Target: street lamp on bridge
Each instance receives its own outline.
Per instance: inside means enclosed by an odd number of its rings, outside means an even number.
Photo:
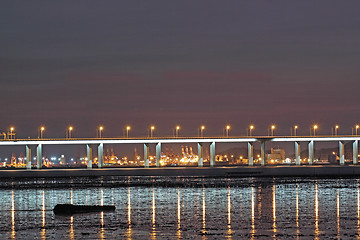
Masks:
[[[337,136],[339,127],[339,125],[336,125],[334,129],[334,135]]]
[[[128,125],[126,128],[126,135],[127,139],[129,136],[129,132],[131,129],[130,125],[129,127]]]
[[[271,136],[274,136],[274,131],[276,127],[277,126],[273,125],[271,127]]]
[[[178,137],[179,135],[180,126],[178,126],[180,125],[176,126],[175,131],[175,137]]]
[[[297,136],[297,133],[298,125],[295,125],[294,128],[294,136]]]
[[[229,137],[229,132],[231,128],[230,124],[229,126],[228,124],[225,129],[226,131],[226,137]]]
[[[42,140],[43,136],[43,132],[45,131],[45,127],[43,126],[41,126],[40,129],[40,137]]]
[[[155,126],[151,126],[150,129],[150,136],[152,139],[153,135],[153,131],[155,130]]]
[[[99,128],[99,138],[102,138],[102,132],[104,128],[105,127],[101,126]]]
[[[254,129],[254,125],[250,125],[249,128],[249,136],[252,136],[252,130]]]
[[[318,128],[317,124],[316,126],[315,124],[313,127],[314,137],[316,133],[316,131]],[[311,128],[310,130],[310,136],[311,134]]]
[[[8,138],[11,139],[15,139],[15,134],[16,136],[15,129],[14,127],[10,127],[10,130],[8,132]]]
[[[200,137],[203,137],[204,129],[205,131],[205,127],[203,124],[200,128]]]
[[[73,128],[71,125],[68,129],[68,133],[67,131],[68,135],[67,133],[69,139],[70,137],[71,139],[71,135]]]

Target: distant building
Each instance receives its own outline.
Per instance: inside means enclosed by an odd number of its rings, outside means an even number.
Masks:
[[[269,160],[277,160],[284,161],[285,159],[285,150],[283,149],[275,148],[271,148],[271,153],[269,154],[267,154],[266,158]]]
[[[338,163],[339,158],[334,151],[333,153],[328,155],[328,162],[333,163]]]

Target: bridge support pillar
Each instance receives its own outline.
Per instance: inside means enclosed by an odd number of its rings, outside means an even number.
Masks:
[[[248,142],[248,164],[249,166],[253,166],[253,144],[252,142]]]
[[[144,147],[144,166],[145,168],[149,168],[149,144],[146,144],[145,142]]]
[[[104,164],[103,159],[103,152],[104,144],[102,143],[101,142],[98,146],[98,168],[103,168]]]
[[[358,164],[358,140],[355,140],[353,143],[353,164]]]
[[[156,167],[160,167],[161,151],[161,142],[160,142],[156,144]]]
[[[215,142],[211,142],[210,147],[210,167],[216,166],[215,165]]]
[[[266,162],[266,150],[265,141],[262,141],[261,144],[261,166],[265,166]]]
[[[32,161],[31,156],[31,149],[30,145],[26,145],[26,168],[29,170],[31,170],[31,159]]]
[[[203,167],[203,145],[202,143],[198,143],[198,167]]]
[[[308,155],[309,160],[309,164],[312,165],[314,162],[314,142],[315,141],[311,140],[308,145],[309,157]]]
[[[87,168],[90,169],[92,168],[92,148],[88,143],[87,145]]]
[[[300,165],[301,164],[300,157],[300,142],[295,141],[295,157],[296,165]]]
[[[345,164],[344,149],[344,141],[339,141],[339,153],[340,161],[340,165],[344,165]]]
[[[42,144],[38,144],[37,147],[37,159],[36,157],[37,161],[37,169],[41,169],[42,165]]]

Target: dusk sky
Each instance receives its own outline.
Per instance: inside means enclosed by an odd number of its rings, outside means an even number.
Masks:
[[[339,133],[351,134],[351,128],[360,121],[360,1],[165,1],[7,1],[1,3],[0,12],[0,133],[15,125],[18,138],[37,137],[37,130],[42,123],[46,126],[46,137],[64,137],[66,126],[74,125],[74,137],[96,137],[96,128],[102,123],[105,127],[104,136],[115,137],[123,134],[123,128],[129,123],[132,127],[131,136],[146,136],[147,128],[153,123],[156,127],[156,135],[171,135],[173,126],[181,124],[181,135],[196,135],[198,127],[204,123],[207,127],[207,135],[220,135],[224,126],[230,123],[232,127],[231,135],[244,135],[247,127],[252,123],[256,126],[255,135],[266,135],[268,126],[274,122],[277,126],[276,134],[290,134],[290,127],[298,123],[302,135],[309,134],[309,127],[314,123],[319,123],[319,134],[331,134],[331,128],[335,123],[340,125]]]

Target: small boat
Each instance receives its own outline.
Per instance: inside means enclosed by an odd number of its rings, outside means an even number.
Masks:
[[[107,205],[83,205],[63,204],[57,204],[54,208],[53,210],[56,216],[57,215],[69,215],[81,213],[104,212],[102,211],[115,211],[115,206]]]

